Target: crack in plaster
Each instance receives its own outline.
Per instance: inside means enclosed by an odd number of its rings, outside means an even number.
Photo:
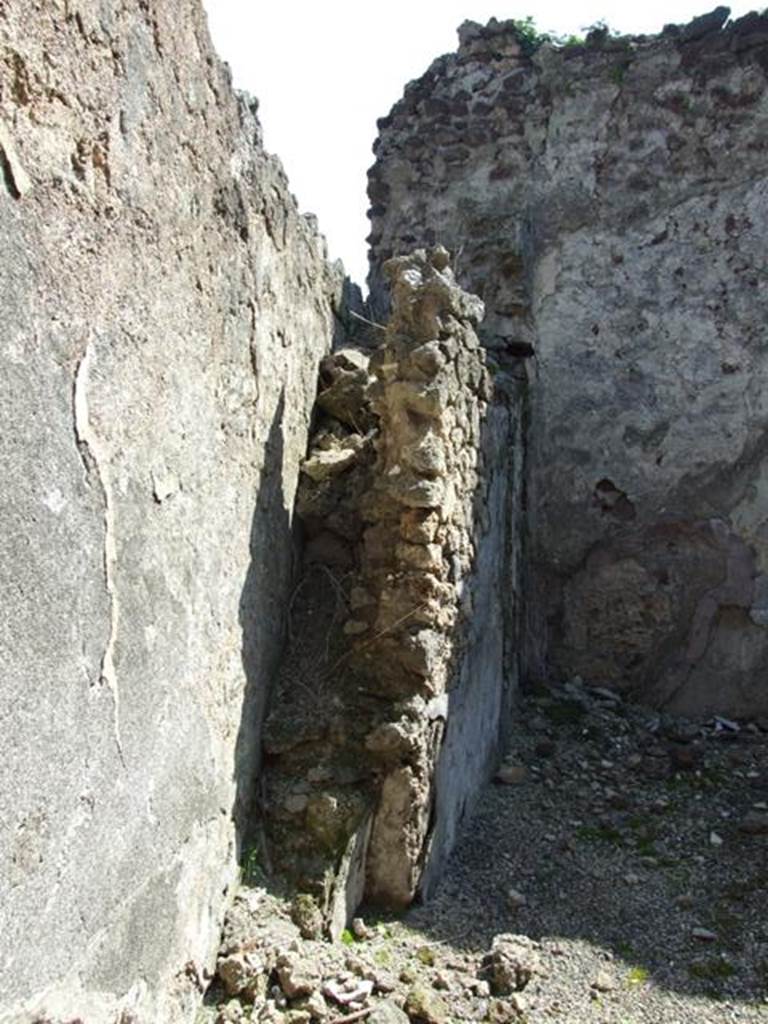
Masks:
[[[107,477],[99,460],[100,450],[99,440],[91,424],[87,391],[90,365],[93,351],[90,340],[75,370],[73,394],[74,429],[77,449],[88,483],[95,478],[102,493],[104,505],[104,568],[105,586],[110,603],[109,634],[102,658],[100,672],[100,681],[107,686],[112,696],[114,713],[113,719],[115,741],[122,766],[126,767],[120,730],[119,711],[119,686],[114,661],[114,650],[119,622],[119,607],[114,580],[114,569],[117,559],[113,500]]]

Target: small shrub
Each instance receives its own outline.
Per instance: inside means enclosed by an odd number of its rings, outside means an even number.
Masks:
[[[260,862],[260,851],[258,847],[254,846],[248,850],[242,862],[241,875],[242,883],[247,886],[254,887],[258,887],[263,885],[265,881],[265,874]]]
[[[540,32],[536,26],[534,18],[530,15],[515,21],[515,27],[518,40],[524,53],[530,56],[544,43],[550,41],[551,37],[549,34]]]

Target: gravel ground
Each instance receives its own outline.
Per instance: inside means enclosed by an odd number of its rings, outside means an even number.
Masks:
[[[202,1019],[222,1022],[256,1020],[304,1024],[359,1019],[378,1024],[418,1021],[434,1024],[463,1020],[613,1024],[719,1024],[768,1020],[768,723],[690,722],[634,707],[578,681],[531,695],[519,708],[514,745],[481,800],[434,899],[396,919],[362,911],[362,920],[335,945],[300,938],[288,902],[257,888],[244,891],[225,932],[222,965],[231,964],[228,1000],[220,981],[211,988]]]

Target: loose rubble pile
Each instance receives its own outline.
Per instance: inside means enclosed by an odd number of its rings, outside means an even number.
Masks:
[[[261,889],[244,887],[227,922],[217,976],[200,1021],[223,1023],[253,1021],[319,1024],[364,1019],[377,1024],[440,1024],[468,1020],[495,1022],[594,1021],[603,1024],[707,1024],[765,1021],[768,1009],[768,721],[737,722],[716,718],[700,723],[626,704],[614,692],[574,679],[559,687],[539,689],[520,706],[516,744],[502,762],[435,898],[399,917],[364,914],[333,944],[308,938],[306,906]]]

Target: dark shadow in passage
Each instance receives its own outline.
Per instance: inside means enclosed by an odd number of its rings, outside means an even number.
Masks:
[[[285,639],[286,612],[293,575],[297,547],[289,509],[284,504],[283,477],[285,395],[283,391],[276,407],[265,445],[250,533],[250,562],[239,602],[239,619],[242,635],[242,660],[246,680],[241,719],[235,748],[234,771],[236,794],[233,812],[236,830],[238,857],[242,865],[257,846],[257,821],[262,728],[269,691],[276,674]]]

